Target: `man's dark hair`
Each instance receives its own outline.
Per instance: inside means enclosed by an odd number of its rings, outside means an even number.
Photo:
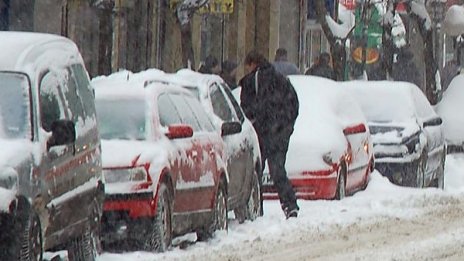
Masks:
[[[329,54],[325,52],[323,53],[321,53],[319,57],[319,64],[324,65],[328,65],[330,62],[330,54]]]
[[[245,64],[249,65],[251,64],[255,64],[259,66],[267,62],[268,62],[266,58],[256,50],[253,50],[248,53],[245,59]]]
[[[205,62],[205,66],[210,69],[218,65],[219,63],[217,58],[211,55],[210,55],[206,57]]]
[[[287,59],[287,50],[284,48],[278,48],[276,51],[275,57],[275,61],[286,61]]]

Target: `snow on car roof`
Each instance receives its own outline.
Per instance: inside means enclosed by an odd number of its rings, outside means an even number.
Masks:
[[[415,108],[412,96],[412,88],[419,88],[413,84],[405,82],[379,81],[349,81],[341,83],[342,86],[348,90],[359,103],[369,122],[401,122],[408,121],[415,116]]]
[[[76,54],[76,59],[80,59],[79,51],[75,44],[70,40],[64,37],[50,34],[22,32],[0,32],[0,50],[4,50],[0,54],[0,70],[21,70],[21,67],[27,65],[28,59],[32,60],[43,54],[44,50],[51,51],[63,51],[65,50]],[[47,47],[52,45],[54,50]]]
[[[338,159],[343,153],[346,148],[346,141],[343,131],[344,128],[366,122],[366,121],[359,107],[345,90],[337,87],[338,83],[328,79],[311,76],[288,76],[293,85],[297,93],[299,101],[299,114],[294,127],[294,134],[291,136],[286,166],[289,172],[299,172],[303,170],[314,170],[327,169],[328,165],[323,161],[322,156],[327,153],[331,153],[333,159]]]
[[[461,143],[464,139],[464,119],[460,113],[464,108],[463,104],[464,96],[464,75],[457,75],[452,81],[449,86],[444,93],[441,101],[436,107],[437,113],[442,117],[445,136],[447,140],[454,143],[456,142]]]

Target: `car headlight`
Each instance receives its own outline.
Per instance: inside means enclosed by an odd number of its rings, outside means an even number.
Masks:
[[[13,168],[9,167],[0,172],[0,187],[11,190],[15,188],[16,188],[18,180],[18,173]]]
[[[118,169],[104,169],[103,171],[104,179],[106,183],[120,183],[124,182],[143,181],[147,181],[148,175],[147,170],[143,167],[134,167],[136,168]]]

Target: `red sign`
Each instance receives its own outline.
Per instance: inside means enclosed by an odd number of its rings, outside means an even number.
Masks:
[[[354,10],[356,6],[356,1],[354,0],[340,0],[340,2],[339,3],[346,7],[346,9],[350,10]]]

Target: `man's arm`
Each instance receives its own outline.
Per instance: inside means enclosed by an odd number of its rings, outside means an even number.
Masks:
[[[240,106],[241,106],[246,116],[250,121],[254,121],[255,119],[253,106],[256,99],[255,88],[252,79],[255,78],[249,75],[243,78],[239,83],[242,89],[241,90],[240,98],[241,102]]]

